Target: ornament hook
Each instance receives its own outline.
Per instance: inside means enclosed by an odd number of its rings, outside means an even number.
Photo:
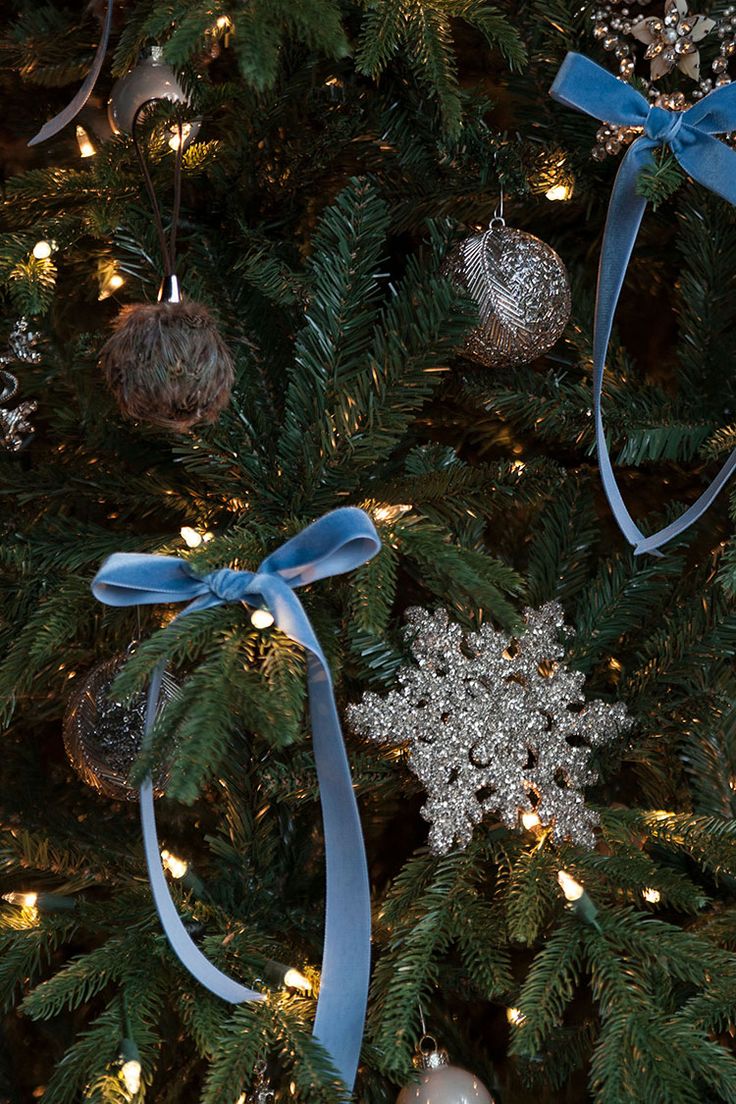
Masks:
[[[491,230],[496,228],[505,227],[506,224],[504,214],[504,190],[501,186],[499,196],[499,201],[495,208],[493,216],[489,223],[488,229]]]

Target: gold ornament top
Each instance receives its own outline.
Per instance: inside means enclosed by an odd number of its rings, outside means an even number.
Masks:
[[[415,1068],[423,1070],[434,1069],[449,1065],[449,1059],[448,1052],[443,1048],[438,1046],[436,1039],[432,1035],[424,1034],[417,1044],[412,1061]]]

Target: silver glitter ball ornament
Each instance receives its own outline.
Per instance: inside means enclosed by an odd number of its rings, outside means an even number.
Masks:
[[[189,104],[189,100],[172,67],[164,61],[162,47],[151,47],[143,56],[136,66],[116,82],[112,89],[108,106],[108,115],[111,128],[115,134],[131,134],[136,115],[144,105],[165,99],[175,103]],[[193,141],[199,129],[199,121],[190,121],[187,125],[186,141]]]
[[[469,292],[478,305],[480,321],[468,336],[462,354],[486,367],[499,368],[510,367],[532,361],[553,346],[565,329],[571,310],[570,282],[565,266],[554,250],[535,236],[506,226],[502,219],[494,219],[487,231],[464,239],[451,250],[443,266],[444,273]]]
[[[404,1087],[398,1095],[396,1104],[494,1104],[493,1098],[479,1078],[468,1071],[450,1064],[445,1050],[438,1047],[432,1036],[424,1036],[418,1045],[413,1064],[421,1071],[419,1081]]]
[[[139,693],[130,704],[125,705],[110,699],[111,686],[130,656],[128,651],[95,667],[71,697],[65,715],[63,733],[67,756],[82,780],[102,794],[116,800],[138,801],[138,789],[128,782],[129,773],[140,751],[145,727],[146,692]],[[159,710],[174,697],[178,689],[176,681],[166,673],[162,682]],[[156,780],[156,794],[161,795],[165,781],[165,776]]]

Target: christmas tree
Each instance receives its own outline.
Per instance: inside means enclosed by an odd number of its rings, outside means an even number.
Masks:
[[[423,1091],[412,1058],[427,1034],[499,1102],[686,1104],[736,1101],[736,549],[728,491],[656,556],[631,547],[612,518],[596,464],[593,329],[596,273],[611,188],[623,153],[651,138],[630,202],[648,201],[608,348],[601,423],[624,502],[646,535],[662,529],[696,501],[736,441],[730,359],[736,350],[736,222],[725,179],[705,184],[684,151],[685,115],[736,75],[736,19],[720,2],[688,14],[686,3],[444,0],[118,0],[118,4],[18,0],[2,5],[3,203],[0,233],[0,719],[4,741],[0,791],[0,1099],[10,1104],[149,1101],[341,1103],[351,1097],[334,1056],[313,1033],[325,922],[325,836],[320,806],[335,781],[314,766],[320,729],[314,662],[252,574],[325,515],[375,527],[380,542],[347,567],[305,578],[298,595],[330,668],[364,834],[372,901],[372,975],[354,1100],[375,1104]],[[234,1003],[212,993],[181,964],[160,925],[146,871],[137,797],[140,783],[155,790],[162,867],[187,939],[226,976],[265,999]],[[110,609],[90,589],[103,561],[120,552],[180,558],[180,576],[201,604],[182,619],[163,601]],[[644,113],[639,121],[588,117],[547,94],[569,50],[592,57]],[[129,346],[110,338],[120,308],[143,304],[156,326]],[[96,56],[101,71],[59,131],[27,144],[88,80]],[[145,690],[165,662],[161,704],[144,738]],[[182,354],[163,322],[187,317]],[[461,1104],[450,1080],[431,1100]]]

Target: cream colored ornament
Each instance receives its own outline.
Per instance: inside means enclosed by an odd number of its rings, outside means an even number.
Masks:
[[[396,1104],[494,1104],[494,1100],[483,1083],[471,1072],[449,1064],[447,1051],[439,1047],[433,1036],[424,1035],[418,1043],[413,1061],[414,1066],[421,1071],[419,1081],[404,1087],[399,1094]]]

